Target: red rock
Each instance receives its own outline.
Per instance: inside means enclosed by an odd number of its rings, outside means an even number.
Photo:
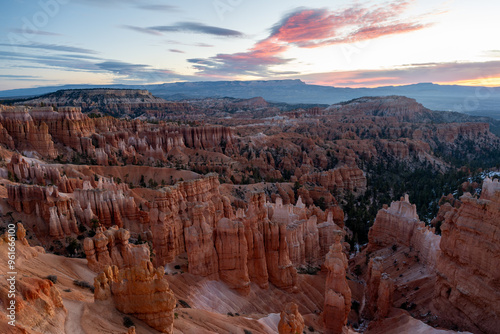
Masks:
[[[248,248],[245,233],[245,227],[242,222],[232,221],[224,217],[217,223],[215,244],[218,258],[219,272],[220,279],[226,283],[231,288],[236,289],[246,296],[250,291],[250,282],[247,264]]]
[[[343,232],[336,230],[334,243],[330,246],[330,250],[326,257],[324,265],[328,271],[325,289],[325,300],[323,317],[325,322],[325,333],[332,334],[341,334],[345,325],[346,325],[351,306],[351,291],[346,279],[347,259],[343,251],[341,240],[343,236]]]
[[[151,262],[143,260],[140,265],[120,270],[116,266],[108,267],[96,277],[94,284],[95,290],[94,292],[96,300],[104,300],[112,296],[117,309],[121,312],[132,315],[142,320],[153,328],[163,333],[173,333],[174,310],[176,303],[176,299],[167,281],[164,277],[164,270],[162,267],[154,268]]]
[[[445,215],[445,219],[441,227],[442,235],[440,247],[442,251],[437,263],[437,271],[438,277],[435,290],[434,305],[439,312],[440,317],[464,330],[468,330],[472,332],[496,333],[500,327],[500,291],[497,284],[500,279],[500,268],[497,260],[500,253],[498,246],[500,238],[500,184],[497,180],[484,179],[483,190],[479,199],[474,198],[468,193],[460,198],[462,203],[459,208],[454,208]]]
[[[291,302],[285,305],[285,309],[280,313],[280,320],[278,326],[278,334],[291,334],[302,333],[304,329],[305,325],[304,320],[301,314],[299,313],[297,304]]]
[[[439,244],[441,240],[440,236],[435,234],[433,228],[426,227],[424,222],[419,221],[415,206],[410,203],[407,195],[399,201],[392,202],[390,207],[381,209],[377,214],[375,221],[369,232],[369,239],[368,250],[370,251],[394,245],[402,245],[411,247],[419,252],[419,259],[423,261],[430,266],[435,267],[437,259],[440,253],[440,249]]]
[[[84,240],[84,250],[86,255],[88,267],[93,271],[98,272],[109,266],[114,265],[121,269],[139,265],[144,260],[150,260],[150,252],[147,244],[137,245],[133,245],[129,244],[130,232],[125,229],[114,226],[106,230],[99,227],[95,236]]]
[[[394,291],[394,283],[390,278],[388,274],[382,272],[383,258],[377,257],[370,260],[368,271],[368,277],[365,292],[365,299],[362,314],[365,319],[371,320],[385,318],[389,313],[392,307],[392,298]]]

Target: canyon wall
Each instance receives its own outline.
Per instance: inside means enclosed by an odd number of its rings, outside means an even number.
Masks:
[[[442,251],[437,262],[437,272],[438,278],[435,290],[434,305],[442,318],[464,330],[468,330],[475,333],[497,333],[500,326],[500,268],[497,263],[500,256],[500,183],[487,178],[484,182],[480,198],[476,198],[467,193],[460,198],[461,204],[459,208],[454,208],[445,214],[445,219],[441,226],[442,235],[440,247]]]
[[[434,228],[427,227],[424,222],[420,221],[416,211],[416,206],[410,203],[407,194],[405,197],[391,203],[390,207],[386,206],[378,212],[375,221],[368,234],[369,240],[368,251],[373,251],[378,249],[395,245],[400,245],[413,248],[418,252],[418,257],[427,264],[432,267],[436,266],[437,259],[440,253],[440,247],[441,237],[435,234]]]

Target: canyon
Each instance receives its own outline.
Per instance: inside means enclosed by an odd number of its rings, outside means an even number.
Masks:
[[[493,333],[500,327],[498,285],[500,273],[496,267],[500,205],[500,184],[494,173],[472,180],[473,165],[484,171],[497,163],[500,141],[484,122],[447,122],[451,115],[429,110],[412,99],[398,96],[362,98],[328,106],[282,106],[257,98],[246,100],[222,99],[170,102],[141,90],[103,90],[63,91],[13,106],[0,105],[0,173],[1,269],[7,271],[9,223],[16,226],[17,312],[18,327],[9,328],[6,307],[8,303],[7,282],[0,283],[0,329],[7,333],[134,333],[371,333]],[[406,178],[401,182],[393,182],[393,173]],[[451,196],[438,186],[453,187]],[[425,184],[425,192],[416,192]]]

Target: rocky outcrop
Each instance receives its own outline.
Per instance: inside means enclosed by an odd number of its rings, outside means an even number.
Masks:
[[[343,190],[361,194],[365,192],[367,184],[366,177],[361,169],[354,167],[343,166],[345,167],[339,167],[335,169],[322,172],[307,174],[302,176],[299,181],[303,184],[309,182],[322,186],[330,191]]]
[[[151,262],[147,261],[142,261],[140,265],[120,270],[116,266],[108,267],[95,278],[94,285],[95,289],[94,294],[96,300],[104,300],[112,297],[118,310],[126,314],[130,314],[142,320],[153,328],[163,333],[173,334],[174,309],[176,304],[176,299],[167,281],[164,277],[164,270],[162,267],[154,268]]]
[[[368,271],[368,275],[365,293],[364,308],[363,306],[362,314],[365,319],[371,320],[385,318],[388,314],[392,307],[392,298],[394,291],[394,283],[391,279],[388,274],[382,272],[383,260],[381,257],[377,257],[370,260]]]
[[[440,252],[440,245],[441,237],[435,234],[434,229],[426,227],[424,222],[419,220],[416,210],[416,206],[411,204],[407,195],[404,197],[397,201],[391,203],[390,207],[386,206],[378,212],[375,221],[368,234],[369,239],[368,250],[373,251],[377,249],[394,245],[401,245],[414,248],[419,253],[418,258],[434,268]]]
[[[139,215],[139,210],[132,196],[127,195],[129,191],[127,184],[117,184],[110,180],[100,178],[94,188],[91,182],[85,181],[82,187],[74,190],[74,197],[79,203],[82,211],[88,211],[87,215],[95,216],[103,226],[109,227],[115,225],[123,228],[124,219],[135,221],[140,220]]]
[[[157,265],[163,265],[174,260],[175,256],[187,251],[189,263],[189,273],[205,276],[217,275],[218,270],[217,257],[214,241],[214,232],[216,228],[216,223],[223,218],[233,218],[234,214],[228,199],[220,194],[218,177],[212,173],[203,178],[190,181],[179,182],[175,186],[162,189],[160,195],[154,199],[153,206],[150,210],[150,222],[153,238],[153,246],[156,252],[156,257],[155,261]]]
[[[287,238],[287,227],[285,223],[276,223],[269,221],[263,224],[263,232],[267,269],[269,277],[269,281],[279,288],[286,290],[292,290],[296,288],[297,278],[297,273],[290,260],[289,256]]]
[[[23,225],[22,223],[17,223],[17,229],[16,234],[17,240],[26,246],[29,246],[29,244],[26,238],[26,230]]]
[[[268,223],[268,213],[265,204],[265,195],[262,193],[257,193],[252,196],[247,211],[239,210],[237,213],[237,217],[242,219],[245,226],[245,237],[248,249],[247,256],[247,267],[250,280],[264,289],[268,288],[269,275],[267,270],[266,253],[264,244],[263,225]]]
[[[102,228],[98,228],[94,237],[84,239],[84,249],[88,267],[93,271],[98,272],[109,266],[114,265],[121,269],[139,265],[144,260],[150,260],[150,252],[147,244],[137,245],[133,245],[129,244],[130,232],[125,229],[114,226],[106,230]]]
[[[51,332],[64,333],[64,321],[67,311],[63,304],[61,296],[58,290],[50,280],[33,277],[22,277],[18,276],[16,281],[15,294],[16,305],[15,306],[15,315],[16,325],[22,328],[30,329],[34,332]],[[0,286],[0,300],[6,309],[10,304],[9,289],[7,285]]]
[[[484,181],[481,196],[478,200],[467,193],[460,198],[461,204],[459,208],[455,208],[447,213],[441,226],[442,236],[440,245],[442,252],[437,263],[437,271],[438,277],[435,290],[434,305],[439,312],[439,316],[462,329],[474,332],[489,333],[496,333],[500,327],[500,293],[498,288],[500,280],[500,268],[498,264],[500,237],[500,183],[487,178]]]
[[[55,158],[57,154],[52,137],[49,132],[49,128],[45,122],[38,122],[37,124],[26,108],[22,107],[12,107],[0,105],[0,123],[2,126],[0,139],[4,140],[1,142],[12,149],[17,149],[21,151],[38,152],[41,156],[49,158]]]
[[[299,313],[297,304],[291,302],[285,305],[285,309],[280,313],[280,320],[278,324],[278,334],[291,334],[302,333],[304,329],[305,325],[304,320],[301,314]]]
[[[347,321],[351,306],[351,291],[346,279],[346,271],[348,266],[348,262],[346,256],[343,252],[343,247],[341,243],[343,232],[337,230],[334,234],[335,238],[334,243],[330,246],[330,250],[326,257],[324,265],[328,271],[325,289],[325,300],[323,316],[325,324],[325,333],[332,334],[338,334],[342,333]]]
[[[77,213],[83,214],[78,204],[71,198],[58,192],[57,188],[52,186],[46,187],[24,185],[22,184],[12,184],[7,186],[8,196],[8,202],[16,211],[42,218],[46,225],[38,227],[40,232],[44,232],[54,238],[60,238],[73,233],[78,233],[77,220]]]
[[[217,223],[215,244],[218,258],[219,272],[220,279],[226,283],[229,287],[238,290],[247,296],[250,291],[250,282],[247,265],[248,249],[245,233],[245,227],[242,222],[232,221],[224,217]]]

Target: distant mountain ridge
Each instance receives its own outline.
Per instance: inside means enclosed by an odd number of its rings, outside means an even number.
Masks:
[[[155,96],[170,100],[176,100],[212,97],[230,97],[247,99],[259,96],[269,102],[333,104],[365,96],[385,96],[398,95],[413,98],[428,108],[434,110],[455,111],[478,116],[487,116],[500,120],[500,88],[446,85],[440,85],[429,83],[424,83],[402,86],[389,86],[374,88],[342,88],[307,84],[300,80],[271,80],[267,81],[217,81],[195,82],[183,82],[147,85],[71,85],[31,88],[0,91],[0,98],[11,97],[35,96],[57,91],[63,89],[83,89],[104,88],[148,90]]]

